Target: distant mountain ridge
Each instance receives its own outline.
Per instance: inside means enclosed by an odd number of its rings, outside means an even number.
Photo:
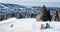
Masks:
[[[27,8],[24,6],[16,4],[12,4],[4,3],[0,3],[0,8],[6,8],[4,7],[11,8]]]

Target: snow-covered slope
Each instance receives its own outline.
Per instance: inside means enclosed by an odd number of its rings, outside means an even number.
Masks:
[[[37,22],[36,19],[32,18],[21,19],[11,18],[10,19],[2,21],[1,23],[0,21],[0,32],[60,32],[60,22],[49,22],[47,21],[51,26],[52,27],[54,28],[48,29],[40,30],[40,26],[41,24],[45,25],[46,22]]]

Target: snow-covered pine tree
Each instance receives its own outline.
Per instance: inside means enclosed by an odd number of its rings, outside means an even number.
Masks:
[[[59,21],[59,18],[58,11],[55,12],[57,13],[53,16],[52,21]]]

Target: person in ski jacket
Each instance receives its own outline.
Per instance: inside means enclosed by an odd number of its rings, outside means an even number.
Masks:
[[[50,28],[50,24],[46,23],[45,29]]]
[[[43,23],[42,25],[41,23],[40,29],[44,29]]]

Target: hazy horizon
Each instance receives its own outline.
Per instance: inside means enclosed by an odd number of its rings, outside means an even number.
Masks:
[[[10,3],[22,5],[27,6],[43,6],[44,5],[48,7],[60,7],[60,0],[55,1],[57,0],[0,0],[0,3]]]

